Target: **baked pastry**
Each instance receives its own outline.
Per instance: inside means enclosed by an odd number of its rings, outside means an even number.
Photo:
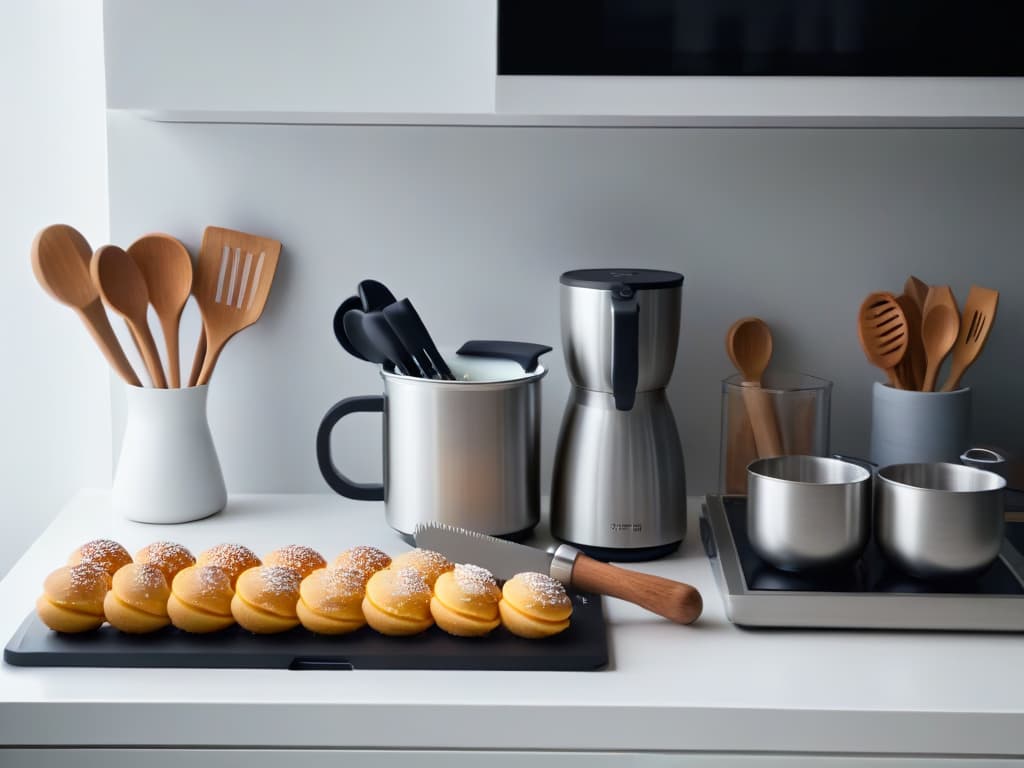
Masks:
[[[260,566],[262,563],[252,550],[239,544],[223,543],[214,546],[200,553],[196,561],[196,566],[215,566],[224,571],[228,577],[233,591],[239,574],[250,568]]]
[[[171,623],[167,611],[167,603],[170,596],[170,589],[162,571],[154,565],[146,563],[131,563],[119,569],[113,578],[111,588],[104,598],[104,612],[109,623],[123,632],[134,634],[141,634],[155,631]]]
[[[534,572],[524,572],[516,575],[504,583],[499,609],[502,622],[509,631],[518,636],[531,639],[546,637],[562,632],[569,627],[572,610],[572,605],[561,583],[546,574]]]
[[[416,548],[400,555],[393,559],[390,567],[395,570],[400,570],[404,568],[413,568],[421,575],[428,585],[432,589],[437,579],[442,573],[453,570],[454,564],[442,554],[432,550]]]
[[[500,624],[499,603],[502,594],[492,574],[482,567],[468,564],[457,564],[452,571],[441,574],[437,579],[430,605],[431,613],[437,625],[443,630],[453,635],[471,637],[487,634]]]
[[[186,632],[201,634],[222,630],[235,623],[231,608],[231,601],[234,595],[229,576],[225,571],[215,566],[194,565],[183,569],[176,574],[171,585],[171,594],[167,604],[167,612],[173,625]]]
[[[331,564],[332,568],[336,569],[357,571],[363,575],[363,585],[376,572],[389,566],[392,561],[391,557],[380,549],[365,545],[359,545],[343,551]]]
[[[108,539],[95,539],[84,544],[74,551],[69,557],[67,564],[72,566],[84,563],[97,565],[101,567],[112,577],[120,567],[132,562],[132,558],[128,551],[118,542]]]
[[[174,542],[158,541],[148,545],[137,552],[134,559],[136,563],[147,563],[156,567],[163,573],[168,585],[172,583],[175,576],[182,570],[195,564],[196,560],[192,553],[182,545]]]
[[[108,572],[97,564],[82,563],[72,566],[63,566],[50,573],[44,581],[43,592],[36,601],[37,614],[46,626],[58,632],[75,633],[97,629],[105,620],[103,606],[105,597],[111,585],[111,578]]]
[[[377,571],[367,582],[365,596],[362,602],[362,611],[369,625],[381,634],[397,636],[417,634],[429,628],[434,621],[430,611],[431,590],[421,574],[413,568],[392,568]]]
[[[260,634],[283,632],[300,624],[295,608],[299,598],[301,578],[298,571],[288,567],[264,565],[246,570],[238,578],[234,595],[231,601],[231,611],[238,624],[252,632]]]
[[[269,566],[280,566],[290,568],[297,572],[301,580],[317,569],[326,567],[326,561],[318,552],[307,546],[292,544],[275,550],[264,556],[262,565]]]
[[[301,581],[299,599],[296,606],[297,617],[306,629],[320,634],[335,635],[349,633],[366,625],[361,605],[365,594],[365,578],[361,571],[350,569],[322,568],[313,572]]]

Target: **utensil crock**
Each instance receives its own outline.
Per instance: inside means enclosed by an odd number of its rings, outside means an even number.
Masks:
[[[207,517],[223,509],[227,500],[225,484],[207,419],[207,386],[162,389],[126,386],[126,426],[112,489],[112,504],[115,512],[131,520],[148,523],[182,523]]]

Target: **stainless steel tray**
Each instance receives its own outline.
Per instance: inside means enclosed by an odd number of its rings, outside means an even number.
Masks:
[[[904,578],[878,578],[881,559],[872,546],[848,577],[804,578],[786,575],[758,562],[745,539],[745,498],[707,495],[700,520],[701,535],[729,619],[736,624],[751,627],[842,628],[1013,632],[1024,631],[1024,556],[1006,539],[998,561],[984,577],[968,582],[935,585]],[[841,584],[841,589],[831,589],[832,584]]]

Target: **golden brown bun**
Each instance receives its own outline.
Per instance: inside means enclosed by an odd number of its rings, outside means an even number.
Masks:
[[[434,585],[434,594],[430,606],[432,616],[439,627],[450,634],[458,636],[478,636],[486,634],[496,628],[500,623],[498,604],[501,598],[501,593],[492,574],[479,566],[458,564],[452,571],[441,574]]]
[[[362,609],[367,622],[372,628],[385,635],[407,635],[416,634],[429,628],[434,623],[430,610],[431,590],[421,575],[412,568],[394,569],[390,568],[376,572],[366,584],[366,595],[362,602]]]
[[[326,561],[318,552],[307,546],[293,544],[280,548],[269,553],[263,558],[263,566],[278,566],[290,568],[296,571],[299,575],[300,581],[315,570],[326,567]]]
[[[499,607],[502,623],[513,634],[526,638],[538,638],[547,637],[563,631],[569,627],[572,610],[572,605],[561,583],[545,574],[529,572],[517,574],[505,582]]]
[[[96,629],[105,621],[103,602],[111,584],[111,579],[107,571],[98,565],[80,564],[73,566],[64,566],[50,573],[44,581],[43,591],[36,603],[37,613],[45,625],[56,631],[70,633],[81,632]]]
[[[397,571],[406,568],[412,568],[418,572],[432,589],[438,577],[443,573],[454,569],[455,565],[443,555],[435,551],[417,548],[397,556],[392,562],[390,568]]]
[[[220,568],[228,575],[232,589],[234,589],[238,576],[244,571],[262,564],[259,558],[248,548],[239,544],[224,543],[213,546],[201,553],[197,558],[196,565],[201,566],[214,566]]]
[[[361,605],[365,593],[363,573],[359,571],[328,568],[316,570],[303,580],[300,587],[300,598],[296,607],[297,615],[305,628],[321,634],[343,634],[358,629],[366,624]]]
[[[237,581],[235,594],[231,602],[231,612],[239,624],[250,631],[257,633],[272,633],[284,631],[299,625],[299,620],[296,611],[301,580],[297,571],[287,567],[264,565],[247,570],[240,575]]]
[[[137,552],[134,559],[136,563],[147,563],[159,568],[170,585],[178,572],[195,564],[195,558],[188,549],[178,543],[159,541],[148,545]]]
[[[76,565],[84,563],[97,565],[101,567],[112,577],[120,567],[132,562],[132,557],[122,545],[115,541],[107,539],[97,539],[86,543],[70,554],[67,565]]]
[[[343,551],[331,564],[331,568],[345,570],[355,570],[363,575],[363,585],[376,572],[389,566],[392,561],[391,557],[381,550],[371,546],[359,545]]]
[[[111,589],[106,595],[104,602],[104,611],[108,622],[122,631],[129,633],[148,633],[170,624],[167,608],[170,591],[162,571],[154,565],[143,563],[131,563],[118,570],[113,579]]]
[[[171,595],[167,604],[167,611],[172,623],[178,628],[190,633],[206,633],[221,630],[235,623],[231,610],[231,600],[234,594],[228,575],[218,567],[197,565],[183,569],[175,576],[171,588]]]

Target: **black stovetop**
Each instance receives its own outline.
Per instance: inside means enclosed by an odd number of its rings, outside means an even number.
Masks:
[[[861,558],[850,567],[812,572],[791,573],[779,570],[766,563],[753,550],[746,535],[746,499],[742,497],[724,497],[723,503],[732,536],[735,542],[747,588],[755,590],[847,593],[906,593],[1022,595],[1024,590],[1002,559],[998,559],[987,571],[975,577],[944,580],[923,581],[906,575],[886,561],[872,538]],[[1020,550],[1024,544],[1024,523],[1007,523],[1007,536]]]

